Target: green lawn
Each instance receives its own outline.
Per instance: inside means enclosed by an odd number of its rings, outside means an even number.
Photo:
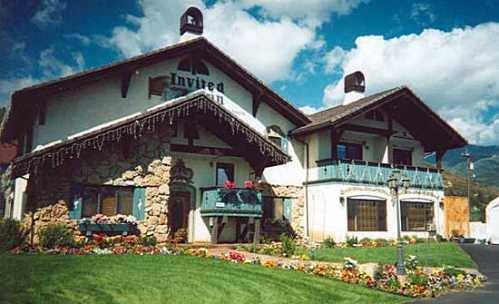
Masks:
[[[476,265],[469,255],[456,244],[451,242],[443,243],[423,243],[412,245],[408,245],[404,246],[406,255],[415,255],[423,266],[438,266],[451,265],[457,267],[461,267],[476,268]],[[322,248],[315,251],[311,254],[314,260],[329,261],[343,261],[344,257],[350,257],[362,263],[371,262],[376,262],[386,264],[392,264],[396,261],[397,251],[397,247],[382,247],[380,248],[332,248],[334,249]]]
[[[0,255],[0,303],[151,303],[266,303],[402,303],[408,299],[358,286],[296,272],[277,269],[268,269],[254,265],[239,265],[212,259],[181,256],[88,256],[84,257],[72,256],[22,256]]]

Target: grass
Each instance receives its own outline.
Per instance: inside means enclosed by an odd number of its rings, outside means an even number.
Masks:
[[[477,266],[470,256],[456,244],[451,242],[443,243],[423,243],[412,245],[407,245],[404,247],[406,255],[415,255],[423,266],[428,266],[439,267],[447,265],[458,267],[477,268]],[[397,252],[397,247],[391,247],[369,248],[322,248],[314,251],[312,254],[313,259],[323,261],[330,261],[334,262],[343,261],[344,257],[350,257],[362,263],[375,262],[386,264],[392,264],[396,262]]]
[[[48,256],[41,255],[25,256],[0,255],[0,303],[151,303],[267,303],[399,303],[406,302],[406,298],[332,280],[313,276],[297,272],[278,269],[269,269],[254,265],[238,265],[227,262],[211,259],[181,256]]]

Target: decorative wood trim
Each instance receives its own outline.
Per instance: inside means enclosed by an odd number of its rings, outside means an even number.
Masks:
[[[358,125],[349,124],[345,124],[339,127],[339,128],[345,131],[349,131],[365,133],[381,135],[389,138],[394,132],[393,130],[370,127]]]
[[[131,79],[133,72],[132,70],[125,70],[121,75],[121,97],[126,99],[128,91]]]
[[[253,94],[252,112],[253,116],[256,117],[258,110],[259,107],[262,100],[262,98],[263,94],[260,92],[256,94]]]
[[[233,149],[229,148],[222,148],[202,146],[187,145],[179,144],[171,144],[170,146],[172,152],[177,152],[190,153],[210,155],[219,156],[230,156],[241,157],[242,155]]]

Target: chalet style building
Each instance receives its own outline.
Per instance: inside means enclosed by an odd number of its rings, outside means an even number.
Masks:
[[[345,99],[343,104],[308,116],[297,109],[202,36],[203,20],[201,12],[191,6],[181,18],[179,43],[119,62],[19,90],[12,95],[11,107],[0,133],[1,142],[18,145],[18,155],[11,164],[12,198],[6,205],[10,215],[26,222],[34,234],[42,226],[53,222],[64,223],[78,229],[78,223],[97,214],[135,216],[140,234],[155,236],[161,242],[184,235],[186,242],[242,242],[269,235],[286,227],[301,237],[319,241],[327,237],[343,240],[350,236],[394,239],[397,231],[396,205],[387,184],[388,177],[396,168],[410,181],[410,188],[400,195],[402,234],[427,236],[430,230],[440,234],[443,229],[443,185],[439,162],[447,150],[464,146],[467,142],[407,87],[399,87],[364,97],[365,81],[361,71],[348,75],[345,80]],[[424,162],[425,153],[436,153],[437,165]]]

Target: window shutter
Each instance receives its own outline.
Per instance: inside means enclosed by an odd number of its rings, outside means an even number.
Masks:
[[[281,140],[281,149],[286,153],[288,153],[288,148],[289,142],[287,137],[282,137]]]
[[[288,220],[291,224],[292,220],[292,199],[290,198],[284,198],[283,201],[283,214],[284,218]]]
[[[133,216],[138,220],[143,220],[145,215],[145,188],[136,188],[134,189],[133,202]]]
[[[70,218],[73,219],[80,219],[81,217],[82,212],[83,194],[83,189],[82,185],[77,184],[72,187],[72,199],[71,203],[72,203],[71,209],[69,213]]]

